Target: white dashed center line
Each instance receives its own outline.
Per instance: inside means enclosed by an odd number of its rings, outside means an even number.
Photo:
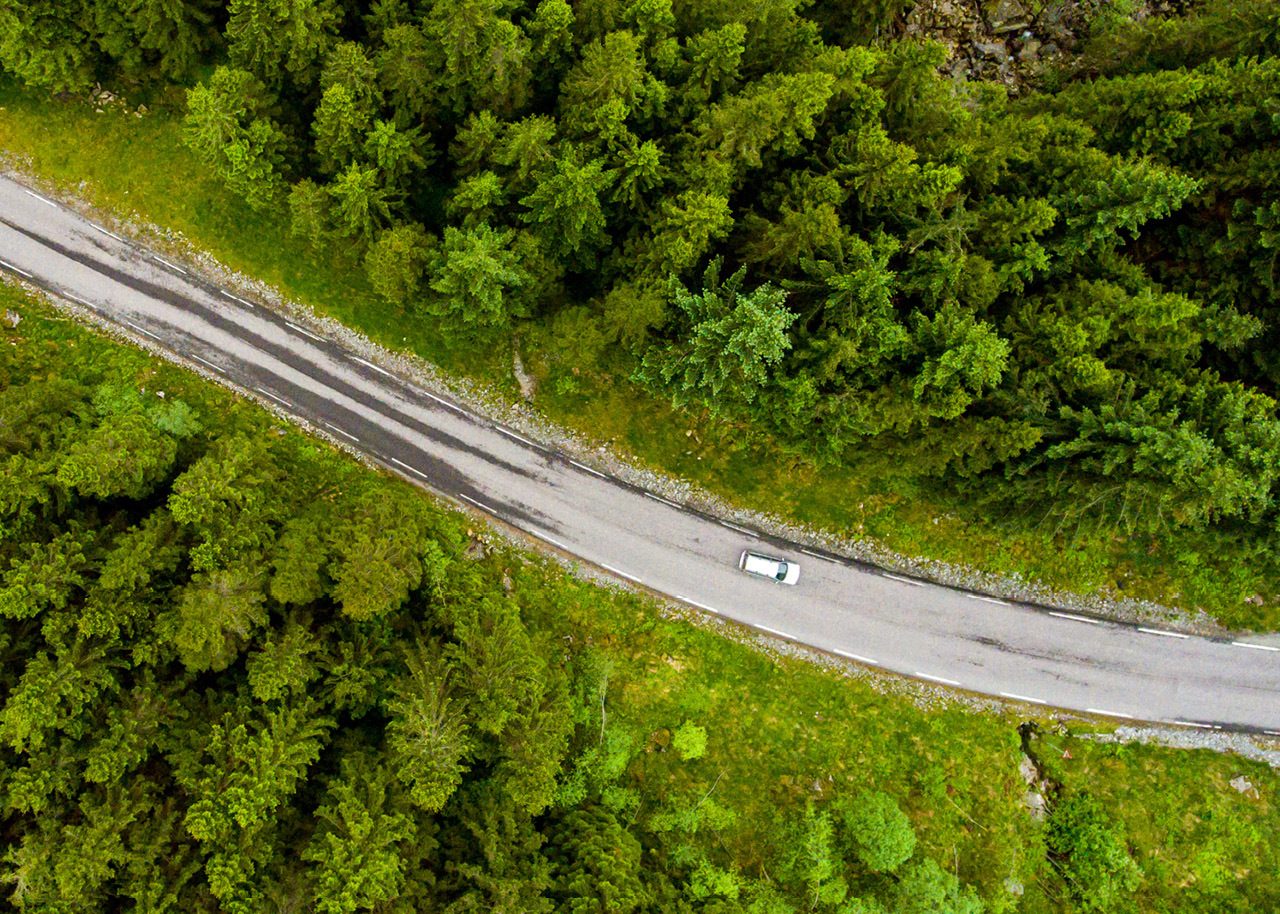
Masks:
[[[876,659],[854,653],[839,649],[835,649],[834,652],[840,655],[859,662],[871,665],[880,665]]]
[[[497,511],[488,505],[462,493],[458,493],[459,497],[463,499],[484,511],[492,515],[497,516]]]
[[[1132,715],[1120,712],[1104,709],[1086,708],[1086,713],[1128,719],[1133,719]]]
[[[965,596],[971,599],[1003,606],[1008,606],[1011,604],[1007,601],[983,595],[970,593],[966,593]]]
[[[1232,645],[1239,647],[1257,650],[1275,652],[1280,652],[1280,647],[1237,641],[1231,641]]]
[[[728,521],[721,520],[717,522],[727,528],[754,538],[759,538],[758,534],[750,530],[735,524]]]
[[[643,493],[645,497],[661,502],[675,508],[679,509],[681,506],[667,499],[653,493],[645,491]]]
[[[32,274],[7,262],[0,260],[0,266],[17,273],[27,278],[32,278]]]

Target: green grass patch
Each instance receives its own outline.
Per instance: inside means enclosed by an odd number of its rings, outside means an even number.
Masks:
[[[920,485],[873,451],[853,455],[847,467],[822,466],[788,451],[750,427],[714,421],[691,410],[678,411],[624,379],[626,370],[565,372],[579,354],[555,351],[553,337],[534,326],[524,334],[528,364],[544,381],[535,402],[548,416],[597,440],[607,440],[638,463],[690,479],[734,503],[771,512],[844,535],[867,537],[902,554],[959,563],[990,572],[1020,575],[1066,591],[1141,598],[1203,609],[1228,626],[1266,630],[1280,629],[1280,602],[1262,563],[1245,560],[1221,538],[1189,532],[1165,539],[1095,535],[1056,529],[1054,518],[998,518],[943,488]],[[340,246],[319,257],[289,237],[286,212],[255,213],[209,177],[181,141],[180,99],[172,96],[143,118],[112,107],[100,114],[80,101],[46,100],[0,79],[0,146],[42,177],[106,209],[176,230],[232,267],[265,282],[391,347],[411,350],[451,372],[486,382],[514,397],[510,342],[487,339],[449,339],[421,315],[388,305],[371,293],[358,260]]]

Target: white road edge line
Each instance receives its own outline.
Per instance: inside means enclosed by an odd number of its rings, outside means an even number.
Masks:
[[[1262,731],[1266,734],[1276,736],[1280,736],[1280,731],[1272,730],[1267,729],[1267,730]]]
[[[467,414],[465,410],[458,406],[438,396],[426,391],[421,391],[427,396],[434,401],[465,416]]]
[[[606,563],[601,562],[599,565],[606,570],[614,574],[637,583],[641,583],[641,579],[633,575],[627,573],[617,568]]]
[[[568,462],[577,468],[603,479],[609,478],[604,474],[590,467],[569,458]]]
[[[155,254],[150,254],[151,258],[163,265],[184,275],[188,275],[186,270],[162,258]]]
[[[285,324],[296,331],[318,342],[326,342],[325,338],[312,333],[299,326],[285,320]]]
[[[568,546],[556,539],[536,528],[530,527],[526,529],[528,533],[551,544],[556,547],[566,551],[571,551]]]
[[[193,354],[190,357],[211,368],[220,373],[225,374],[225,370],[219,366],[197,355]]]
[[[94,307],[92,303],[85,299],[73,293],[65,292],[64,296],[88,307]]]
[[[57,204],[39,194],[24,188],[24,193],[54,208],[59,208]]]
[[[800,551],[805,554],[821,560],[828,561],[834,563],[841,564],[838,559],[801,547]]]
[[[152,332],[129,320],[125,319],[125,323],[136,330],[153,338],[158,340],[162,339],[159,336]]]
[[[762,625],[756,624],[754,628],[788,640],[796,640],[793,636],[786,632]]]
[[[1007,606],[1012,605],[1007,601],[983,595],[970,593],[965,593],[965,596],[971,599],[998,605]]]
[[[1048,615],[1068,620],[1089,624],[1098,625],[1102,624],[1100,620],[1090,618],[1069,613],[1053,611],[1049,611]]]
[[[497,516],[497,511],[488,505],[462,493],[458,493],[459,497],[463,499],[484,511],[492,515]]]
[[[1144,633],[1166,637],[1181,639],[1188,639],[1190,636],[1184,633],[1148,628],[1139,626],[1137,630]]]
[[[376,365],[357,356],[352,355],[351,358],[355,361],[384,375],[390,377],[394,377],[390,372]]]
[[[961,686],[958,681],[932,675],[917,671],[913,675],[920,678],[951,686]]]
[[[687,603],[694,606],[717,615],[722,615],[721,611],[715,608],[683,595],[675,595],[676,600]]]
[[[253,303],[221,289],[217,290],[224,296],[252,308],[257,308]]]
[[[391,461],[417,475],[425,480],[429,478],[426,474],[414,467],[394,457],[390,457]]]
[[[537,448],[540,446],[526,438],[499,425],[493,427],[506,436],[521,442],[531,447]]]
[[[1086,713],[1128,719],[1133,719],[1133,716],[1125,713],[1105,709],[1085,708]]]
[[[331,430],[350,439],[356,443],[360,443],[360,439],[338,427],[326,421],[321,420],[322,424],[329,428]]]
[[[1232,641],[1231,644],[1235,646],[1252,649],[1274,652],[1280,652],[1280,647],[1239,641]]]
[[[278,401],[291,409],[293,408],[292,404],[288,401],[260,387],[255,387],[256,390]]]
[[[1047,705],[1046,701],[1038,698],[1022,695],[1015,693],[1002,692],[998,692],[1002,697],[1017,701],[1027,702],[1039,705]]]
[[[643,495],[649,498],[663,503],[674,508],[680,509],[682,507],[674,502],[648,491],[644,491]]]
[[[718,523],[723,526],[754,538],[760,538],[758,534],[750,530],[727,521],[723,520],[719,520]]]
[[[839,649],[834,649],[834,652],[840,655],[859,662],[871,665],[880,665],[879,661],[869,657],[846,651]]]
[[[99,232],[114,238],[115,240],[123,242],[124,240],[122,237],[94,223],[89,223],[93,228]]]
[[[925,586],[923,582],[918,581],[883,571],[879,572],[880,576],[905,584],[912,586],[920,587]]]
[[[32,278],[32,274],[5,261],[0,260],[0,266],[18,273],[28,278]]]
[[[1210,724],[1192,721],[1175,719],[1167,721],[1172,724],[1199,728],[1206,729],[1214,729],[1214,726]]]

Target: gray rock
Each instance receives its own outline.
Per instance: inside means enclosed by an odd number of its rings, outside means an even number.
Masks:
[[[1040,793],[1031,789],[1025,793],[1023,799],[1023,804],[1028,811],[1032,818],[1038,821],[1043,820],[1046,816],[1046,802],[1044,796]]]
[[[1019,765],[1019,774],[1023,781],[1030,787],[1035,786],[1039,780],[1038,772],[1034,763],[1031,758],[1024,754]]]
[[[1238,792],[1254,798],[1258,798],[1258,792],[1250,780],[1241,775],[1229,781],[1230,786]]]
[[[12,329],[16,329],[19,325],[21,321],[21,316],[18,312],[11,309],[7,309],[4,314],[4,321],[7,326]]]
[[[1024,893],[1024,887],[1023,883],[1012,877],[1008,877],[1004,882],[1004,887],[1007,893],[1015,897],[1021,897]]]
[[[1039,57],[1041,43],[1037,40],[1033,38],[1025,40],[1018,54],[1020,60],[1028,62],[1036,61]]]
[[[1007,46],[1002,42],[974,42],[974,49],[981,55],[995,60],[1002,63],[1007,61],[1009,54]]]
[[[985,4],[984,8],[992,31],[998,34],[1026,29],[1030,23],[1031,17],[1029,13],[1019,0],[995,0]]]

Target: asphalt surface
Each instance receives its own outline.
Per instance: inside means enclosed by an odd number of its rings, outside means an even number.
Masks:
[[[343,345],[217,286],[188,266],[167,261],[9,179],[0,178],[0,269],[90,309],[139,339],[218,375],[249,394],[333,434],[397,473],[522,530],[548,545],[659,593],[772,635],[941,686],[1121,719],[1131,718],[1209,728],[1280,733],[1280,640],[1273,636],[1212,639],[1154,630],[1004,601],[892,575],[708,517],[611,478],[465,411],[461,406],[358,357]],[[739,572],[737,558],[745,548],[801,563],[799,585],[783,586]]]

